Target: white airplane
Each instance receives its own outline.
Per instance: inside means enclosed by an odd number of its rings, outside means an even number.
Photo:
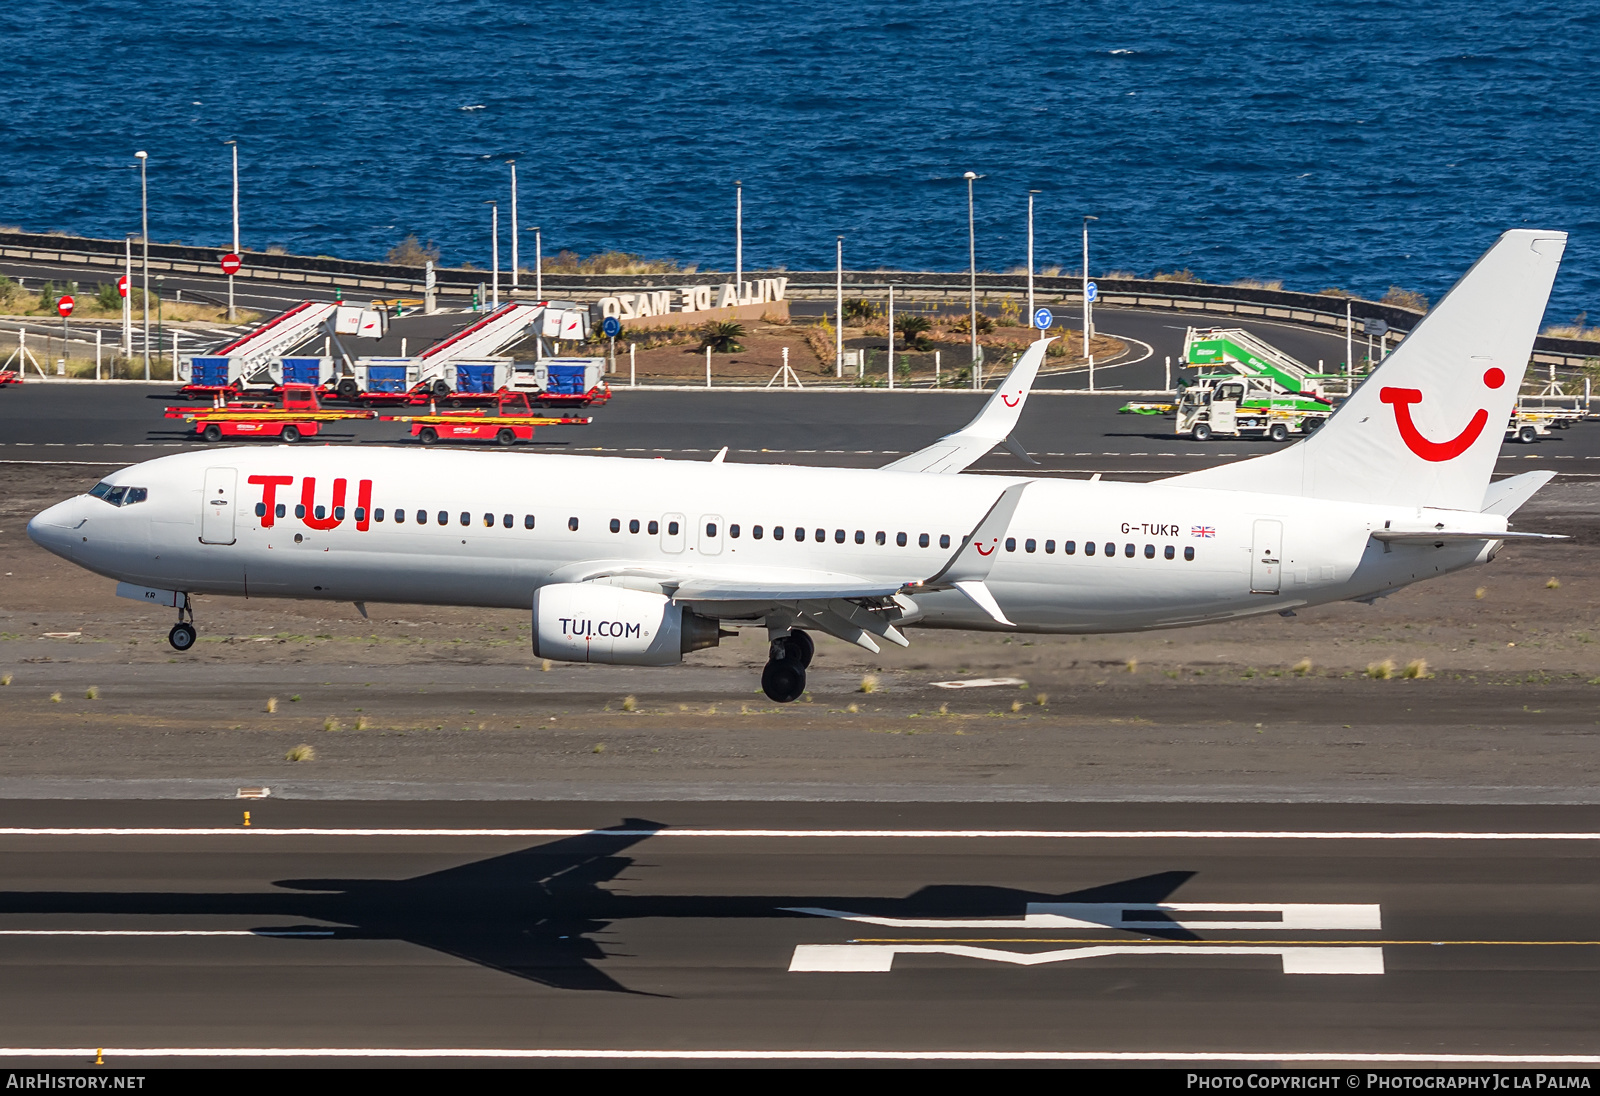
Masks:
[[[689,652],[718,645],[724,626],[764,626],[771,646],[761,685],[775,702],[802,695],[816,630],[877,652],[879,640],[904,645],[906,625],[1042,633],[1102,633],[1168,628],[1382,596],[1408,584],[1488,561],[1509,537],[1508,517],[1554,474],[1542,471],[1489,481],[1565,244],[1565,233],[1516,229],[1505,233],[1317,434],[1263,456],[1151,483],[957,474],[1010,435],[1050,339],[1036,341],[971,425],[881,470],[755,465],[697,462],[376,447],[251,447],[194,451],[133,466],[32,518],[28,535],[47,550],[118,582],[117,594],[177,609],[170,644],[184,651],[196,641],[191,596],[201,594],[347,601],[420,603],[532,609],[534,655],[548,659],[641,665],[677,664]]]

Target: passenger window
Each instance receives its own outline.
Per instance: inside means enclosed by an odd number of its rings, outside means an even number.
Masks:
[[[1084,554],[1087,556],[1094,556],[1096,553],[1096,544],[1093,542],[1086,542],[1084,548]]]
[[[148,496],[147,488],[137,487],[130,489],[124,504],[129,505],[145,502]]]
[[[354,512],[354,517],[357,522],[361,522],[366,520],[366,513],[365,509],[361,507],[357,507]]]
[[[1037,546],[1036,540],[1029,538],[1024,542],[1024,548],[1027,553],[1035,553]]]
[[[483,524],[485,528],[493,528],[496,523],[495,515],[491,513],[485,513],[483,516]]]
[[[314,508],[313,512],[316,519],[325,519],[325,507],[319,503]]]
[[[334,517],[336,521],[343,521],[346,513],[345,508],[341,506],[336,506],[334,509]]]
[[[1145,546],[1144,553],[1145,557],[1153,559],[1156,553],[1154,544],[1148,544]]]
[[[1116,547],[1114,543],[1110,542],[1106,542],[1103,547],[1105,556],[1115,556],[1116,552]]]
[[[835,531],[834,539],[836,543],[844,543],[846,539],[846,532],[842,528]]]
[[[530,530],[536,527],[535,516],[531,514],[524,515],[524,528]]]
[[[471,516],[469,512],[460,512],[459,517],[459,524],[462,526],[468,526],[471,522]]]
[[[1128,558],[1133,558],[1136,553],[1136,545],[1128,542],[1125,546],[1124,555]]]
[[[373,511],[373,518],[375,522],[382,523],[385,519],[385,510],[382,508],[378,508]]]
[[[758,540],[763,538],[763,528],[760,524],[752,527],[752,536]]]
[[[255,515],[258,517],[264,517],[266,514],[266,506],[264,502],[260,502],[255,505]]]
[[[275,511],[276,517],[281,518],[286,517],[286,506],[282,502],[275,505]]]
[[[1063,543],[1062,549],[1064,555],[1075,555],[1076,545],[1075,541],[1068,540]]]
[[[502,526],[506,529],[512,529],[514,526],[514,515],[508,513],[502,516]]]
[[[865,534],[864,530],[856,530],[854,538],[856,544],[860,545],[865,543]]]
[[[875,535],[875,543],[879,546],[884,546],[886,543],[886,533],[883,531],[878,531]]]
[[[814,540],[819,543],[826,541],[826,531],[821,528],[816,528],[814,534]]]
[[[667,530],[668,536],[677,536],[679,533],[679,523],[675,521],[668,522]],[[576,528],[576,519],[572,519],[574,523],[573,527]]]
[[[1186,546],[1184,550],[1184,559],[1187,561],[1193,561],[1195,557],[1195,549],[1191,546]]]
[[[638,534],[640,531],[640,523],[638,519],[630,519],[629,524],[629,530],[630,534]]]
[[[614,518],[610,519],[609,526],[610,531],[614,534],[619,533],[621,529],[621,524],[619,519]]]
[[[930,544],[930,535],[926,533],[919,534],[918,545],[922,548],[927,548]]]
[[[1174,559],[1175,555],[1175,550],[1173,545],[1167,545],[1164,549],[1164,558],[1168,560]]]
[[[951,542],[951,537],[947,534],[941,534],[939,540],[939,547],[942,549],[949,549]]]
[[[1056,547],[1056,542],[1052,539],[1046,539],[1044,549],[1046,554],[1054,554]]]
[[[1005,541],[1005,549],[1009,552],[1015,552],[1017,544],[1015,538],[1009,537]]]
[[[406,511],[403,509],[396,509],[394,513],[394,519],[396,523],[404,523],[406,519]]]
[[[715,538],[717,535],[717,524],[710,522],[708,522],[705,527],[705,536],[708,538]]]
[[[436,515],[437,524],[442,526],[448,524],[449,516],[447,512],[443,511],[438,511]]]
[[[305,517],[306,511],[304,504],[296,504],[294,510],[295,518],[302,519]]]
[[[649,520],[647,527],[647,532],[651,535],[656,535],[659,531],[659,523],[655,520]]]
[[[798,542],[804,542],[806,538],[806,531],[804,527],[795,527],[794,532],[794,539]]]
[[[740,526],[737,524],[731,524],[728,531],[730,538],[737,539],[740,535]]]
[[[785,527],[780,525],[773,528],[773,539],[780,541],[784,539],[785,533]]]
[[[900,547],[905,547],[907,543],[907,534],[903,532],[898,532],[896,535],[896,544]]]
[[[579,519],[575,516],[571,516],[568,521],[568,527],[570,531],[577,531],[579,528]],[[676,529],[671,530],[675,533]]]

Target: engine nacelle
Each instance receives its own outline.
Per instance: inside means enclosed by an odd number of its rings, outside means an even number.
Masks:
[[[533,604],[533,645],[536,656],[561,661],[660,666],[679,663],[684,653],[718,645],[720,636],[718,622],[685,609],[663,595],[604,585],[568,583],[542,586],[534,592]]]

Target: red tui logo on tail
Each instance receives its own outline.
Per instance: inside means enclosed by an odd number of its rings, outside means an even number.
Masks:
[[[1393,405],[1398,429],[1405,444],[1417,456],[1431,462],[1441,462],[1453,459],[1467,450],[1480,436],[1488,421],[1489,412],[1481,408],[1476,411],[1464,429],[1453,438],[1438,443],[1424,436],[1412,420],[1411,405],[1422,402],[1423,396],[1421,390],[1387,387],[1380,390],[1379,397],[1382,402]],[[1483,382],[1489,389],[1498,389],[1505,383],[1504,371],[1491,367],[1483,376]]]

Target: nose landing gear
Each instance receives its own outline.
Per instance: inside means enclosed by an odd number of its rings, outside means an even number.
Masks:
[[[806,685],[806,670],[814,654],[814,643],[804,631],[793,631],[772,641],[769,652],[769,659],[762,673],[762,689],[771,700],[780,703],[790,703],[804,694]]]
[[[186,652],[197,642],[197,631],[193,623],[193,611],[186,593],[178,610],[179,614],[178,622],[169,631],[168,640],[170,645],[179,652]]]

